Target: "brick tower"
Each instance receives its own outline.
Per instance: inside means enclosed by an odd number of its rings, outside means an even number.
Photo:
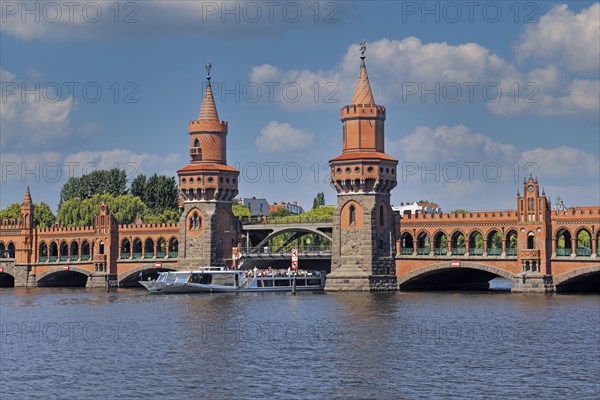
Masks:
[[[523,183],[523,196],[517,193],[518,234],[517,235],[518,263],[521,267],[521,273],[516,274],[513,283],[513,291],[549,291],[552,283],[549,258],[552,246],[551,241],[552,236],[550,203],[542,189],[541,196],[538,180],[530,175]]]
[[[231,202],[238,192],[238,171],[227,164],[226,155],[227,121],[219,121],[210,83],[210,71],[211,65],[207,64],[207,84],[198,119],[189,122],[190,147],[190,164],[178,171],[180,194],[183,200],[184,210],[180,220],[178,266],[181,270],[206,266],[225,266],[225,257],[231,254],[231,249],[237,242],[237,224],[232,212]]]
[[[385,107],[376,105],[371,89],[364,60],[366,47],[363,41],[361,45],[361,63],[352,103],[342,108],[341,119],[343,126],[343,137],[342,154],[330,160],[331,176],[331,184],[338,194],[338,202],[333,218],[332,256],[331,271],[327,278],[326,289],[330,291],[351,290],[397,290],[395,267],[395,218],[390,205],[390,192],[396,185],[396,168],[398,161],[385,153],[384,146],[384,125],[386,114]]]
[[[21,205],[21,233],[23,240],[18,246],[15,256],[16,261],[19,263],[23,263],[28,264],[32,263],[32,246],[34,238],[33,232],[34,228],[34,206],[30,192],[29,187],[27,187],[23,202]]]

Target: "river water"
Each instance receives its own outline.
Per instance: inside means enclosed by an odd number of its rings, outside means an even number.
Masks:
[[[1,322],[0,397],[4,399],[91,399],[134,398],[153,399],[230,398],[351,399],[482,398],[597,399],[600,394],[600,295],[532,295],[504,293],[421,292],[316,294],[230,294],[152,295],[133,289],[106,293],[100,290],[48,288],[13,288],[0,291],[0,318]]]

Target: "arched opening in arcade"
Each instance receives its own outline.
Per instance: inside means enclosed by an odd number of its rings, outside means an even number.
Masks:
[[[443,232],[437,232],[434,236],[434,255],[447,255],[448,249],[448,243],[446,234]]]
[[[52,241],[50,244],[49,251],[49,259],[47,259],[51,262],[54,262],[58,260],[58,246],[56,242]]]
[[[85,287],[87,282],[88,276],[81,272],[70,269],[63,269],[48,274],[38,279],[37,284],[38,287]]]
[[[168,257],[171,258],[177,258],[178,254],[178,240],[174,237],[172,237],[169,241],[168,253]]]
[[[71,244],[70,249],[70,260],[73,261],[77,261],[79,258],[79,244],[75,241],[74,240]]]
[[[80,260],[84,261],[90,259],[90,245],[88,241],[86,240],[84,240],[81,245],[81,253]]]
[[[401,236],[401,254],[404,255],[412,255],[414,250],[414,244],[413,237],[410,233],[406,232],[404,232]]]
[[[587,229],[583,228],[577,232],[576,239],[576,256],[591,256],[592,252],[591,235]]]
[[[0,242],[0,258],[7,258],[6,250],[6,246],[5,246],[4,242]]]
[[[14,277],[12,275],[5,272],[0,272],[0,287],[14,287],[15,281]]]
[[[130,240],[126,238],[121,241],[120,252],[120,258],[127,259],[131,258],[131,245]]]
[[[174,269],[164,268],[157,268],[153,265],[148,265],[148,266],[136,268],[124,277],[119,279],[118,284],[119,287],[134,288],[143,288],[139,281],[153,280],[157,279],[160,272],[171,271]]]
[[[517,254],[517,240],[518,238],[516,230],[510,230],[507,232],[506,239],[506,256],[516,256]]]
[[[166,257],[167,253],[167,245],[165,240],[162,237],[157,240],[156,247],[156,258],[162,258]]]
[[[451,254],[457,256],[461,256],[465,254],[466,248],[465,237],[463,233],[459,231],[452,233],[451,240]]]
[[[142,243],[140,239],[139,238],[135,238],[133,242],[133,249],[132,258],[134,259],[138,259],[142,257]]]
[[[13,259],[15,258],[15,246],[13,242],[9,242],[6,253],[7,253],[8,257],[8,258]]]
[[[452,263],[446,263],[442,265],[436,265],[422,268],[415,276],[403,281],[399,280],[399,289],[407,291],[484,291],[497,292],[510,291],[513,282],[507,278],[511,275],[495,268],[474,263],[462,263],[461,261],[459,266],[452,266]],[[460,263],[456,261],[454,263]]]
[[[421,232],[417,237],[417,254],[420,255],[429,255],[431,250],[430,249],[430,238],[428,233],[426,232]]]
[[[45,242],[41,242],[39,246],[38,257],[38,261],[40,262],[44,262],[48,260],[48,247],[46,243]]]
[[[500,256],[502,253],[502,236],[499,231],[495,230],[491,230],[487,236],[487,256]]]
[[[479,256],[483,255],[483,247],[484,249],[483,243],[484,245],[483,235],[478,231],[473,231],[469,236],[469,256]]]
[[[145,241],[144,246],[144,258],[153,258],[154,256],[154,242],[151,238],[147,238]]]
[[[68,245],[66,241],[62,241],[60,244],[59,251],[59,261],[67,261],[68,259]]]
[[[570,256],[572,253],[572,240],[571,233],[566,229],[560,229],[557,233],[555,238],[556,244],[556,256]]]

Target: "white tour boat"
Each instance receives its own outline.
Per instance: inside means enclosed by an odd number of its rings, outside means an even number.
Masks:
[[[205,267],[191,271],[174,271],[160,272],[156,280],[138,281],[151,293],[184,293],[207,292],[285,292],[292,291],[294,287],[296,291],[316,291],[323,290],[325,285],[325,273],[320,271],[305,271],[301,272],[287,271],[255,270],[230,270],[220,267]]]

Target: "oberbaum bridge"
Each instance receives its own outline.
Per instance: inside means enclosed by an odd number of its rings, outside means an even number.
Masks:
[[[343,137],[341,154],[330,160],[331,185],[337,192],[337,204],[332,219],[271,223],[267,220],[240,220],[232,214],[232,201],[238,193],[238,171],[226,163],[227,122],[219,119],[210,83],[210,72],[198,119],[189,122],[189,164],[177,171],[183,212],[179,223],[155,224],[118,224],[105,203],[100,205],[92,226],[37,228],[33,227],[34,205],[27,187],[19,220],[3,220],[0,226],[0,280],[1,286],[85,286],[89,287],[136,286],[139,278],[155,277],[159,271],[192,269],[202,266],[234,266],[245,268],[268,266],[287,268],[290,264],[290,242],[310,233],[327,246],[298,248],[300,268],[327,270],[326,291],[429,290],[485,290],[492,279],[500,277],[512,281],[512,292],[600,291],[600,206],[553,208],[534,176],[523,182],[523,195],[517,193],[515,210],[433,214],[418,213],[401,215],[390,207],[390,193],[397,185],[397,160],[384,152],[385,107],[375,104],[364,60],[365,47],[361,45],[362,57],[352,103],[341,109]],[[276,235],[285,235],[287,241],[277,248],[267,246]]]

